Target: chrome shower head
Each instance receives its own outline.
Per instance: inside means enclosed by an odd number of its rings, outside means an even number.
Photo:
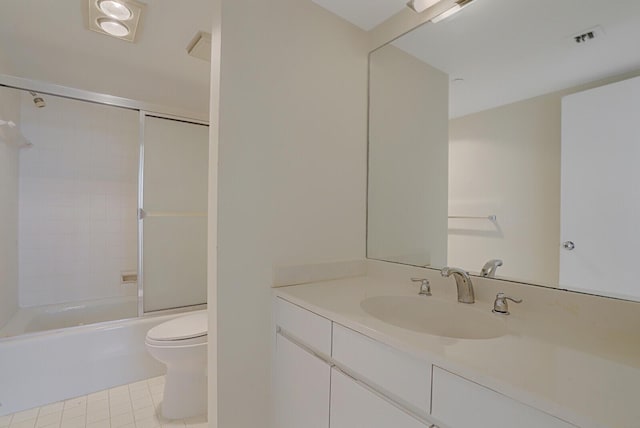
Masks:
[[[36,93],[31,91],[28,92],[34,97],[33,100],[34,103],[36,107],[41,108],[45,107],[46,105],[46,103],[44,99]]]

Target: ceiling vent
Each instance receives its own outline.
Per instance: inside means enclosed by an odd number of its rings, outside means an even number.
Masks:
[[[575,44],[582,45],[586,44],[604,36],[604,32],[600,26],[596,26],[587,30],[585,30],[579,33],[575,34],[570,38]]]
[[[212,37],[211,33],[199,31],[189,43],[186,49],[189,55],[201,59],[205,61],[210,62],[211,58],[211,50],[212,46],[211,43]]]
[[[87,25],[90,30],[106,35],[130,42],[135,42],[137,32],[145,5],[135,0],[88,0],[88,11],[87,15],[88,21]]]

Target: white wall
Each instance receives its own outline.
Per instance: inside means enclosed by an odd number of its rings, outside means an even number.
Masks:
[[[22,132],[33,144],[32,148],[22,151],[20,158],[20,240],[19,244],[20,306],[29,306],[123,295],[128,291],[120,285],[120,272],[137,270],[137,228],[138,112],[44,95],[47,104],[45,108],[36,109],[28,93],[22,96]],[[135,292],[135,287],[129,287],[129,292]]]
[[[370,59],[369,180],[367,254],[368,258],[420,265],[445,266],[447,259],[447,222],[448,200],[447,188],[448,146],[448,75],[393,46],[388,45],[372,53]]]
[[[19,170],[19,150],[17,146],[9,143],[0,136],[0,329],[18,308],[18,206]],[[20,97],[18,91],[0,86],[0,120],[12,121],[20,125]]]
[[[367,53],[367,37],[365,33],[307,0],[222,0],[222,49],[219,106],[212,100],[213,121],[219,108],[219,135],[211,141],[219,139],[217,289],[217,331],[217,355],[210,355],[211,366],[217,365],[218,415],[210,414],[210,426],[239,428],[269,426],[271,410],[270,392],[271,292],[273,265],[332,260],[363,258],[365,237]],[[217,98],[217,86],[214,82],[211,98]]]

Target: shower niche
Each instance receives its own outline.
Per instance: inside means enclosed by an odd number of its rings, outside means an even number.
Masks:
[[[137,108],[116,106],[0,86],[0,122],[12,123],[12,130],[23,137],[21,145],[7,137],[9,124],[0,125],[0,260],[0,339],[27,333],[141,316],[147,313],[206,304],[206,235],[208,126],[198,121],[143,111]]]

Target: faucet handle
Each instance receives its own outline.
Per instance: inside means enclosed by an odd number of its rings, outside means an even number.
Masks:
[[[432,294],[429,280],[425,278],[411,278],[411,281],[416,282],[420,282],[420,288],[419,295],[431,296]]]
[[[506,295],[500,291],[496,296],[494,303],[494,307],[492,311],[494,313],[504,315],[509,315],[507,299],[511,301],[518,304],[524,301],[521,299],[516,299]]]

